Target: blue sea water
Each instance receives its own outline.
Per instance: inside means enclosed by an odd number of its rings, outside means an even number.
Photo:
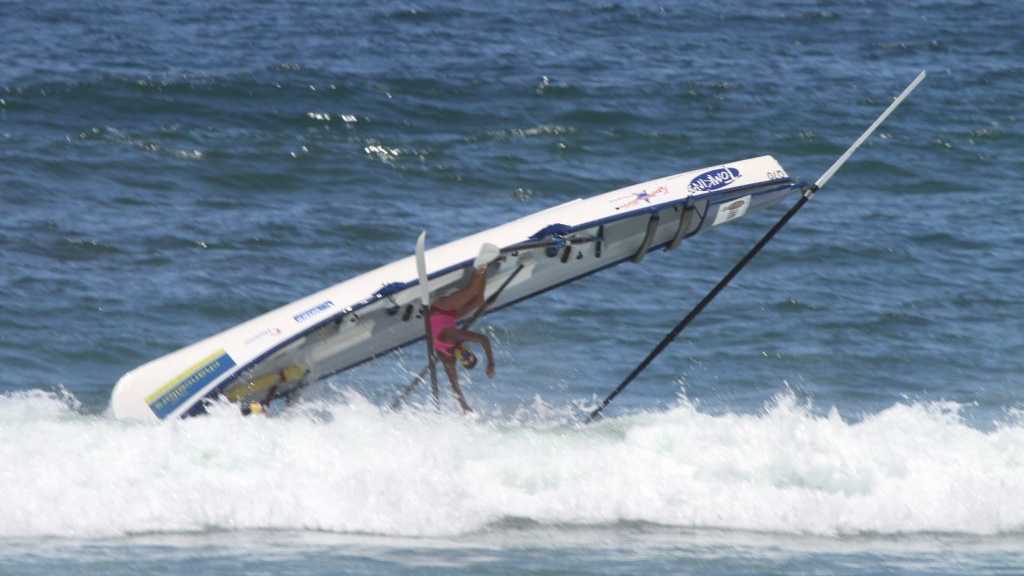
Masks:
[[[1024,259],[1019,175],[1024,171],[1024,4],[1006,1],[527,2],[183,3],[0,2],[0,574],[369,573],[1015,574],[1024,571]],[[860,152],[594,426],[580,427],[577,414],[609,391],[782,213],[779,207],[686,241],[682,249],[609,270],[486,318],[498,355],[498,376],[468,384],[477,419],[446,411],[382,409],[422,360],[415,346],[314,386],[299,404],[275,418],[243,418],[230,409],[160,427],[117,421],[106,414],[112,385],[126,370],[224,328],[410,253],[421,228],[438,244],[562,202],[688,169],[770,152],[796,177],[814,181],[921,68],[930,76]]]

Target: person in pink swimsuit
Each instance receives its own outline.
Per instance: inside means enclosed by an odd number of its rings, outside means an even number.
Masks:
[[[482,309],[486,304],[484,297],[486,264],[474,270],[468,286],[449,295],[438,298],[431,306],[431,333],[437,358],[441,361],[447,374],[453,391],[460,406],[464,412],[473,412],[466,401],[458,381],[457,360],[465,369],[472,369],[477,363],[477,357],[463,345],[467,342],[475,342],[482,347],[487,357],[487,366],[485,371],[488,377],[494,377],[495,367],[490,339],[484,334],[458,328],[457,323],[458,319],[468,315],[478,308]]]

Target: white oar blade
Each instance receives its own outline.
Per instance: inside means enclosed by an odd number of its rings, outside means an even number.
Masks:
[[[425,251],[426,231],[422,231],[417,240],[416,249],[416,264],[419,280],[421,302],[424,308],[430,307],[430,291],[425,258]]]

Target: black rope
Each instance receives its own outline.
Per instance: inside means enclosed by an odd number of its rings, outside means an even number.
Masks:
[[[617,396],[678,336],[731,281],[761,250],[788,221],[796,214],[818,189],[817,185],[812,185],[804,190],[800,198],[757,243],[718,283],[657,345],[602,402],[599,406],[590,413],[585,423],[589,423],[596,419],[612,400]]]

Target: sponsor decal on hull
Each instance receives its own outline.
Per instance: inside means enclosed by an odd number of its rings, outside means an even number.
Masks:
[[[334,307],[334,303],[332,301],[328,300],[298,314],[293,317],[297,323],[302,323],[324,312],[325,311]]]
[[[693,193],[703,193],[721,189],[726,187],[733,183],[737,178],[741,177],[739,170],[732,167],[724,167],[707,171],[693,178],[687,188]]]
[[[750,205],[751,196],[749,195],[734,200],[719,206],[719,208],[714,220],[713,225],[714,226],[742,217],[747,211]]]
[[[218,378],[236,365],[235,361],[222,349],[201,360],[162,386],[158,390],[146,397],[146,402],[157,417],[163,419],[204,387]]]
[[[245,346],[251,345],[256,342],[264,339],[278,336],[282,333],[281,329],[274,327],[263,330],[249,337],[245,342]]]
[[[645,189],[640,192],[630,193],[629,195],[617,198],[612,200],[613,203],[621,203],[615,206],[615,210],[620,210],[624,208],[629,208],[644,202],[649,205],[652,199],[670,192],[666,186],[660,186],[650,193]]]

